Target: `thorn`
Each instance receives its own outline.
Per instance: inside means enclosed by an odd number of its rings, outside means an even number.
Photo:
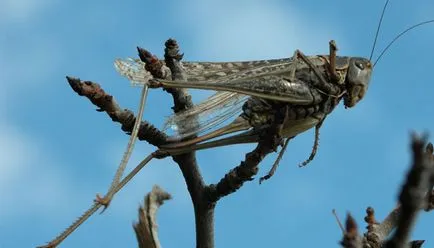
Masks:
[[[70,81],[76,80],[76,78],[68,76],[66,76],[66,78],[69,82]]]
[[[165,42],[165,46],[169,48],[172,47],[178,46],[177,43],[177,41],[175,39],[171,38],[170,38]]]
[[[378,223],[375,218],[375,212],[373,208],[372,207],[368,207],[366,210],[367,215],[366,215],[364,219],[366,223],[370,226],[375,225],[373,224],[378,224]]]
[[[331,40],[329,43],[332,48],[337,51],[338,50],[335,40]]]
[[[150,63],[152,61],[153,57],[151,53],[145,49],[142,48],[137,46],[137,49],[140,60],[145,63]]]
[[[351,235],[349,236],[353,237],[357,236],[357,224],[355,220],[351,215],[350,213],[347,213],[347,217],[345,225],[346,234]]]
[[[71,86],[72,88],[73,84],[75,84],[81,80],[78,78],[67,76],[66,77],[66,78],[68,82]]]
[[[415,241],[411,241],[410,244],[410,248],[418,248],[422,247],[423,243],[424,245],[425,240],[413,240]]]

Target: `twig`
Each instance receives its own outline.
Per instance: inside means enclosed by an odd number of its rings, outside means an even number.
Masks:
[[[172,198],[170,194],[161,189],[158,185],[155,185],[150,193],[145,196],[144,206],[139,207],[139,221],[133,225],[137,240],[138,240],[139,248],[160,248],[161,246],[158,237],[158,227],[156,219],[158,210],[161,205],[163,205],[164,201]]]
[[[104,92],[100,85],[89,81],[81,81],[80,79],[71,77],[66,77],[72,89],[78,94],[82,96],[86,96],[92,103],[98,107],[97,111],[101,112],[105,112],[110,116],[113,121],[120,122],[122,125],[122,129],[128,133],[131,133],[134,127],[135,119],[134,114],[128,110],[121,110],[119,106],[111,95]],[[102,202],[96,202],[87,210],[74,222],[64,231],[46,245],[40,247],[55,247],[59,244],[100,208],[102,206]],[[138,132],[138,138],[147,140],[151,144],[158,146],[165,143],[167,139],[166,135],[151,125],[146,122],[141,122]],[[119,184],[110,188],[111,196],[118,192],[146,163],[151,159],[159,156],[152,153],[141,162],[128,176],[121,180]],[[162,66],[158,62],[158,60],[151,60],[146,66],[154,75],[163,75]]]
[[[129,134],[131,133],[136,119],[132,111],[125,109],[121,109],[114,97],[106,93],[99,84],[89,81],[83,81],[77,78],[67,76],[68,83],[71,87],[78,95],[87,97],[94,105],[98,107],[97,112],[106,112],[114,122],[122,124],[121,129]],[[156,146],[166,143],[167,136],[151,124],[143,120],[139,128],[138,139],[140,140],[144,140]]]
[[[183,175],[194,207],[196,235],[196,247],[207,248],[214,248],[214,212],[215,204],[209,202],[205,196],[205,191],[206,187],[198,166],[194,152],[190,152],[181,155],[173,156],[174,161],[178,164]],[[174,39],[168,39],[165,44],[165,63],[170,69],[173,81],[182,81],[186,80],[186,74],[180,62],[183,56],[183,55],[179,53],[179,47],[177,43]],[[193,106],[190,95],[183,89],[164,89],[173,96],[174,104],[173,111],[178,112]]]
[[[169,67],[172,74],[172,80],[183,81],[187,79],[185,71],[180,63],[182,59],[184,54],[179,53],[179,47],[176,40],[172,39],[168,39],[165,43],[165,55],[164,53],[165,60],[165,64]],[[191,97],[188,93],[186,89],[178,88],[168,88],[164,90],[173,95],[174,105],[173,109],[175,113],[177,113],[193,106],[191,99]]]
[[[366,211],[367,215],[364,220],[368,223],[367,229],[369,230],[365,233],[365,237],[364,241],[372,247],[379,247],[391,233],[396,227],[397,221],[399,217],[401,210],[400,206],[398,206],[392,210],[384,220],[380,223],[376,221],[374,213],[375,213],[373,207],[368,207]]]
[[[282,141],[282,139],[279,134],[281,129],[284,116],[276,115],[275,123],[274,123],[268,128],[262,131],[257,147],[251,152],[246,154],[245,161],[242,161],[239,166],[232,169],[215,185],[210,185],[208,189],[209,200],[212,202],[217,202],[220,198],[235,192],[247,181],[251,181],[258,171],[258,165],[268,154],[277,150],[277,148]]]
[[[342,241],[341,240],[341,245],[346,248],[361,248],[362,244],[361,239],[358,233],[358,229],[357,224],[354,218],[348,213],[347,216],[345,226],[345,232]]]
[[[372,207],[368,207],[366,211],[367,215],[364,220],[368,223],[367,230],[362,240],[364,247],[421,247],[425,240],[417,240],[408,242],[408,237],[411,230],[411,224],[414,219],[417,212],[422,209],[431,210],[434,203],[434,190],[429,186],[433,184],[434,168],[434,161],[432,153],[432,145],[430,142],[423,151],[425,140],[417,137],[413,136],[412,144],[413,152],[413,164],[407,177],[407,181],[403,187],[400,199],[400,204],[393,209],[384,220],[380,224],[375,217],[375,212]],[[395,229],[393,241],[386,242],[386,240]],[[402,229],[398,232],[398,227]]]
[[[434,168],[432,160],[426,153],[424,149],[426,142],[424,138],[413,135],[412,140],[413,164],[407,176],[407,180],[402,189],[399,199],[401,207],[400,206],[401,212],[398,218],[397,228],[392,237],[387,243],[386,247],[391,248],[399,248],[407,246],[409,237],[418,213],[426,198],[425,196],[431,189],[432,182],[430,181],[434,175]]]

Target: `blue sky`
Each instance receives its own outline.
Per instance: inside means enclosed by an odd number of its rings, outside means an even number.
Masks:
[[[266,1],[254,0],[228,1],[138,1],[132,0],[120,1],[0,0],[0,247],[34,247],[50,240],[68,225],[90,205],[96,193],[106,192],[129,138],[104,114],[98,113],[89,101],[76,95],[64,79],[67,74],[100,83],[106,91],[114,95],[122,107],[136,110],[140,89],[133,87],[113,69],[114,58],[136,56],[135,46],[141,46],[162,57],[164,40],[170,37],[177,39],[187,60],[216,61],[263,59],[291,56],[296,48],[310,55],[327,53],[329,39],[337,40],[339,55],[368,57],[383,2],[379,1]],[[256,180],[247,184],[238,192],[221,200],[216,209],[216,247],[277,247],[290,245],[294,247],[336,247],[342,235],[330,211],[335,208],[342,218],[348,210],[356,217],[362,230],[365,207],[374,206],[379,220],[395,206],[397,193],[409,164],[409,132],[413,130],[434,133],[433,61],[434,24],[414,31],[399,41],[376,67],[365,99],[352,109],[337,108],[323,125],[319,152],[315,160],[307,168],[299,169],[296,165],[308,156],[313,142],[313,131],[308,132],[292,140],[275,176],[260,186]],[[61,247],[136,247],[136,242],[131,224],[135,221],[138,205],[154,184],[158,184],[175,197],[161,208],[158,217],[161,243],[165,247],[194,247],[194,223],[192,206],[180,172],[170,158],[153,162],[116,196],[109,209],[102,215],[95,215],[63,243]],[[377,48],[382,48],[398,33],[411,24],[434,18],[434,2],[427,0],[413,1],[393,1],[386,15]],[[197,152],[203,175],[208,183],[215,183],[231,168],[238,164],[253,145],[240,146]],[[160,90],[150,92],[144,118],[160,127],[170,112],[171,98]],[[423,213],[413,235],[414,239],[430,239],[426,247],[434,247],[433,232],[434,215]],[[142,142],[137,145],[129,167],[131,168],[154,148]],[[267,172],[275,158],[274,153],[261,164],[259,176]],[[196,91],[194,99],[202,99],[206,94]]]

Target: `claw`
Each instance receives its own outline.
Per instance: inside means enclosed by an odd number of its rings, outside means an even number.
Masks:
[[[163,87],[163,85],[159,80],[155,79],[150,79],[148,82],[148,86],[151,88],[158,88]]]
[[[100,194],[97,194],[95,199],[94,202],[99,204],[103,206],[103,208],[101,212],[99,213],[101,214],[106,210],[111,202],[112,197],[110,197],[107,195],[103,197],[102,198]]]

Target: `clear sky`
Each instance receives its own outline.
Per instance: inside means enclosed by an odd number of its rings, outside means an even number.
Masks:
[[[136,46],[142,46],[161,57],[165,40],[171,37],[177,39],[187,60],[216,61],[263,59],[291,56],[296,48],[308,55],[327,54],[329,39],[337,40],[339,55],[368,57],[383,1],[359,1],[267,1],[253,0],[125,1],[0,0],[0,247],[33,247],[47,242],[65,228],[92,203],[96,193],[106,193],[129,137],[103,113],[98,113],[89,101],[75,94],[64,79],[67,74],[100,83],[125,108],[136,110],[140,91],[115,72],[113,65],[114,58],[136,56]],[[216,247],[336,247],[342,235],[331,213],[334,207],[342,218],[348,210],[355,216],[362,232],[365,225],[363,218],[366,206],[374,206],[379,221],[396,205],[396,197],[409,164],[409,134],[411,130],[426,131],[434,135],[433,58],[434,24],[413,31],[398,42],[375,68],[367,96],[355,108],[346,110],[339,105],[323,125],[319,151],[316,158],[307,168],[299,169],[296,165],[309,155],[313,141],[313,131],[308,132],[291,141],[280,167],[272,179],[261,185],[256,180],[248,183],[236,193],[220,201],[216,209]],[[157,183],[175,197],[161,208],[158,217],[162,247],[194,247],[194,223],[192,206],[180,171],[169,158],[153,162],[116,196],[109,209],[102,215],[95,215],[63,243],[61,247],[136,247],[132,225],[143,197]],[[382,48],[398,33],[412,24],[434,18],[434,2],[430,0],[392,1],[385,17],[377,48]],[[231,168],[237,165],[254,145],[221,148],[197,153],[200,166],[207,183],[215,183]],[[144,117],[154,124],[161,127],[165,116],[170,115],[171,97],[160,90],[153,90],[150,94]],[[433,214],[423,213],[413,235],[414,239],[430,239],[425,247],[434,247]],[[137,144],[129,169],[155,148],[141,141]],[[266,173],[277,155],[272,153],[261,165],[258,177]],[[206,94],[198,92],[195,99],[203,98]]]

